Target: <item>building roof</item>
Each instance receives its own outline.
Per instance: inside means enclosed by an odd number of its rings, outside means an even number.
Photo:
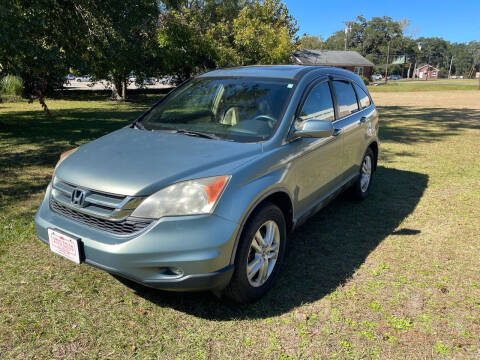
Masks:
[[[435,70],[440,71],[439,69],[433,66],[428,64],[424,64],[424,65],[417,67],[417,71],[427,66],[430,67]]]
[[[297,64],[310,65],[344,66],[374,66],[373,63],[355,51],[345,51],[323,50],[309,50],[305,49],[303,50],[298,50],[293,53],[293,58]]]

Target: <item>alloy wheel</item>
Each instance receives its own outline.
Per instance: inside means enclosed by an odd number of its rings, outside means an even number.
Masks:
[[[361,177],[360,184],[361,190],[362,192],[366,192],[368,188],[371,179],[372,165],[372,161],[370,156],[366,155],[363,161],[361,171]]]
[[[280,232],[277,224],[275,221],[269,220],[262,225],[257,231],[252,239],[248,255],[246,270],[247,274],[247,278],[251,286],[256,287],[262,286],[269,278],[275,268],[280,248]]]

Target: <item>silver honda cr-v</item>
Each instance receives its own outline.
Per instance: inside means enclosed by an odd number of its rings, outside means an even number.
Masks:
[[[287,234],[347,187],[355,198],[364,199],[368,194],[378,159],[378,118],[376,109],[362,80],[352,72],[331,67],[279,66],[255,66],[212,71],[191,79],[164,97],[130,125],[61,155],[35,220],[37,236],[56,253],[77,263],[85,262],[109,272],[155,288],[170,290],[213,290],[240,302],[257,300],[271,287],[279,271],[286,248]]]

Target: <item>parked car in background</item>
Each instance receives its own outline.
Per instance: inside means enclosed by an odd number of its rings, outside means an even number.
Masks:
[[[387,77],[389,78],[387,79],[392,80],[400,80],[402,77],[399,75],[392,75]]]
[[[35,219],[37,236],[54,252],[79,264],[83,262],[151,287],[166,290],[213,290],[240,302],[256,301],[270,289],[279,273],[286,249],[287,235],[341,192],[348,189],[354,198],[362,200],[368,196],[378,157],[378,113],[362,79],[350,71],[328,67],[284,65],[280,66],[255,66],[211,71],[186,82],[164,97],[130,125],[62,154]]]
[[[83,76],[81,76],[77,77],[75,81],[78,82],[90,82],[92,80],[91,76],[85,75]]]
[[[169,85],[173,86],[176,85],[177,81],[177,79],[173,76],[169,76],[159,79],[159,82],[163,85]]]
[[[382,79],[382,75],[378,74],[373,74],[375,75],[371,75],[371,80],[373,81],[377,81]]]
[[[155,85],[156,82],[154,78],[147,78],[143,81],[143,85]]]
[[[71,74],[69,74],[64,78],[68,81],[76,80],[74,79],[76,78],[75,75]]]

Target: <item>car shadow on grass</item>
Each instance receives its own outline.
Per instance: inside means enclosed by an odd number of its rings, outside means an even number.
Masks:
[[[397,229],[403,220],[414,211],[428,183],[428,175],[379,166],[376,173],[369,197],[363,202],[353,202],[346,193],[340,196],[324,209],[315,215],[289,236],[289,242],[283,266],[275,284],[266,297],[255,303],[241,305],[218,299],[209,293],[181,293],[158,291],[128,281],[122,280],[140,296],[159,306],[171,308],[206,319],[215,320],[258,318],[266,318],[283,314],[303,304],[316,301],[324,297],[346,282],[364,262],[368,255],[389,235],[410,235],[419,233],[420,229]],[[402,237],[396,237],[397,241],[402,241]]]

